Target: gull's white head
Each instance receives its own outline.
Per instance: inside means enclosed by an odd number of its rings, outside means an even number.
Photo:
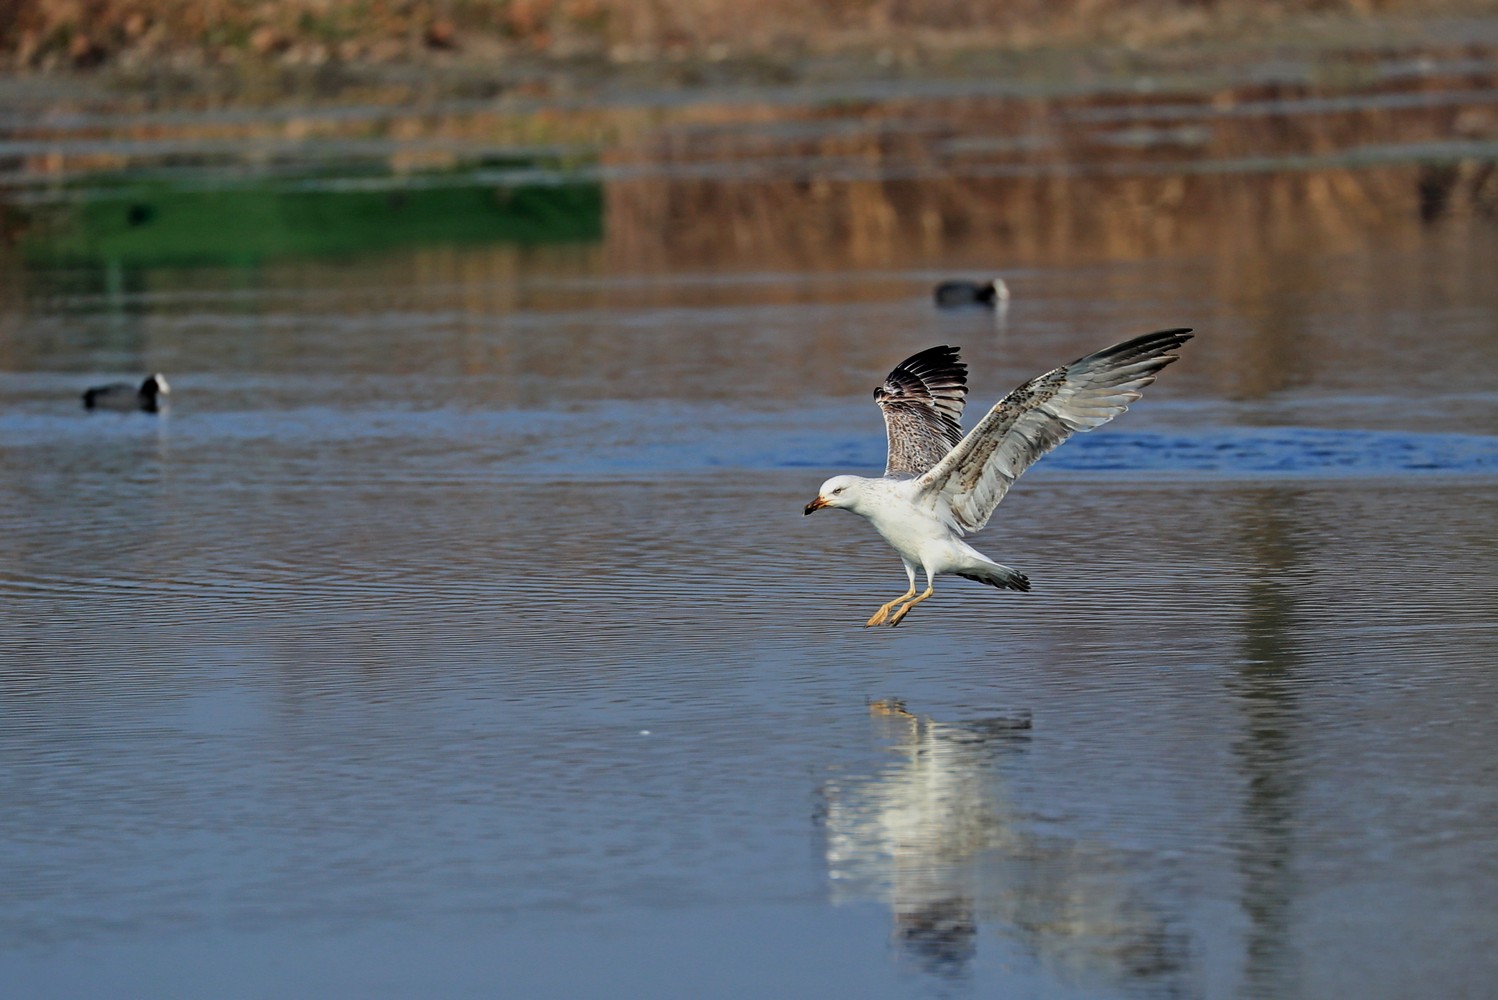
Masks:
[[[805,506],[804,514],[808,515],[819,509],[830,507],[839,508],[854,508],[862,496],[862,486],[865,481],[860,476],[842,475],[829,479],[822,485],[816,498]]]

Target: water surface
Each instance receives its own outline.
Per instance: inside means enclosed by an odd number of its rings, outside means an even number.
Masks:
[[[1498,543],[1495,232],[1479,219],[1409,221],[1360,240],[1331,226],[1301,247],[1222,238],[1215,253],[1011,254],[1008,312],[936,313],[927,294],[936,279],[995,268],[970,242],[873,260],[838,242],[787,262],[751,239],[692,265],[689,236],[633,258],[640,197],[684,193],[665,167],[661,189],[606,190],[600,236],[538,243],[422,243],[361,255],[188,268],[146,261],[10,265],[0,340],[0,752],[0,971],[22,996],[695,996],[1378,997],[1483,995],[1498,970],[1498,782],[1493,767]],[[896,360],[936,342],[963,345],[978,409],[1032,374],[1127,336],[1180,324],[1200,335],[1127,416],[1047,457],[1009,496],[978,546],[1033,578],[1028,596],[948,581],[896,631],[859,626],[905,583],[897,559],[858,518],[800,512],[827,474],[879,468],[883,431],[869,391]],[[167,416],[85,414],[77,398],[87,384],[163,370],[175,390]]]

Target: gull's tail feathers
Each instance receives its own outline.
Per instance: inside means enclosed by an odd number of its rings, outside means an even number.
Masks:
[[[1026,592],[1032,588],[1029,579],[1025,574],[1003,565],[987,561],[966,568],[956,574],[960,577],[997,588]]]

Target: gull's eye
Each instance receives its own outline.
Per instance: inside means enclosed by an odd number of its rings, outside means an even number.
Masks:
[[[845,487],[840,487],[832,491],[834,496],[844,492]]]

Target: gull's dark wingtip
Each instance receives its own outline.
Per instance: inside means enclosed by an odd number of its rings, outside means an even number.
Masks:
[[[1194,338],[1195,334],[1192,328],[1173,328],[1145,335],[1137,339],[1144,342],[1157,345],[1165,349],[1172,349],[1180,346]]]
[[[1147,336],[1158,340],[1162,345],[1168,343],[1174,348],[1182,345],[1194,338],[1195,334],[1193,328],[1175,328],[1156,332],[1157,333]]]
[[[1113,351],[1121,351],[1133,348],[1145,348],[1146,346],[1157,349],[1167,349],[1180,346],[1195,336],[1193,328],[1173,328],[1144,334],[1126,341],[1112,348]]]
[[[1162,367],[1178,359],[1174,352],[1195,336],[1192,328],[1174,328],[1140,335],[1089,355],[1080,361],[1093,363],[1102,362],[1112,367],[1119,367],[1148,359],[1160,362]]]
[[[951,345],[938,345],[921,351],[907,358],[894,368],[891,374],[904,369],[921,371],[932,370],[939,372],[945,369],[954,368],[959,369],[959,374],[965,376],[967,365],[960,360],[960,347]]]

